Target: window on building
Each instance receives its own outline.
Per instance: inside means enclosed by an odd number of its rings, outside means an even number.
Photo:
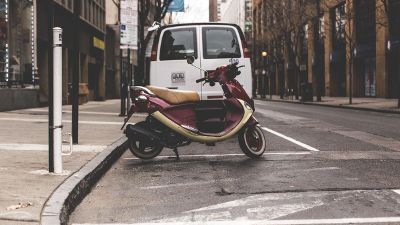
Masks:
[[[240,44],[239,40],[234,29],[230,28],[203,28],[203,53],[205,59],[228,58],[236,58],[241,57]]]
[[[376,22],[376,4],[374,0],[365,0],[361,1],[356,1],[354,2],[355,6],[356,20],[355,18],[356,24],[357,39],[358,43],[363,44],[374,43],[376,40],[376,31],[375,33],[376,27],[375,28]]]
[[[325,19],[323,15],[321,15],[319,19],[319,32],[318,30],[319,38],[320,40],[324,39],[325,35]]]
[[[7,10],[8,6],[6,2],[2,0],[0,2],[1,9],[0,7],[0,87],[5,87],[7,86],[8,74],[8,67],[7,63],[8,59],[8,28],[8,15]]]
[[[160,60],[185,60],[189,56],[195,56],[197,59],[197,50],[196,31],[193,27],[188,29],[180,29],[166,30],[163,34],[161,46],[160,56]]]
[[[400,13],[397,12],[400,12],[400,1],[398,0],[389,0],[390,19],[391,32],[391,36],[395,38],[395,39],[399,39],[400,37]]]
[[[301,50],[302,48],[302,55],[307,54],[308,50],[308,24],[305,24],[302,29],[300,34],[302,47]]]
[[[346,14],[346,7],[345,3],[342,3],[335,7],[332,11],[332,22],[333,28],[332,30],[334,47],[338,47],[339,45],[343,45],[345,41],[345,34]]]

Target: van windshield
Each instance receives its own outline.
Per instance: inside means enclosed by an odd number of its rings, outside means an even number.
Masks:
[[[205,59],[228,58],[240,58],[241,56],[240,45],[235,31],[233,28],[213,27],[207,27],[203,29],[202,33],[203,39],[203,54]]]
[[[196,59],[197,57],[196,29],[192,28],[187,29],[178,29],[166,30],[163,34],[160,52],[160,60],[185,60],[189,56],[195,56]]]

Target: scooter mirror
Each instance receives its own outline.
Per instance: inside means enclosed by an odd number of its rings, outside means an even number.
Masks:
[[[187,59],[187,63],[192,65],[194,63],[195,59],[195,57],[193,56],[188,56]]]

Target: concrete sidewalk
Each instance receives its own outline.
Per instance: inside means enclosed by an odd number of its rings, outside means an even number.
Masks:
[[[109,145],[123,135],[120,129],[124,118],[118,116],[120,103],[117,99],[103,102],[91,102],[80,107],[79,124],[79,145],[74,146],[72,155],[63,156],[63,165],[64,173],[60,175],[48,174],[48,135],[47,108],[39,108],[5,112],[0,112],[0,225],[28,225],[39,224],[41,210],[45,202],[55,188],[70,175],[79,169]],[[64,134],[70,133],[71,128],[71,106],[63,106]],[[69,145],[65,142],[65,150],[69,150]],[[63,139],[68,140],[68,134]]]
[[[303,102],[300,100],[296,100],[295,96],[288,98],[281,99],[280,96],[272,95],[272,100],[268,94],[265,98],[261,98],[259,95],[257,99],[261,100],[274,101],[295,103],[316,105],[334,107],[355,109],[362,110],[367,110],[380,112],[393,113],[400,113],[400,108],[397,107],[397,99],[372,98],[353,98],[353,104],[349,104],[349,97],[322,97],[322,102],[317,102],[315,96],[313,101]]]

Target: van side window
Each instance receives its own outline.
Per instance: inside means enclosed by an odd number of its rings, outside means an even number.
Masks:
[[[178,29],[166,30],[163,34],[160,52],[160,60],[185,60],[187,56],[195,56],[197,59],[197,49],[196,32],[195,28],[190,28],[188,29]]]
[[[229,58],[240,58],[241,56],[240,44],[237,37],[235,30],[232,28],[225,28],[219,27],[207,28],[208,27],[202,29],[203,43],[203,54],[205,59]]]

